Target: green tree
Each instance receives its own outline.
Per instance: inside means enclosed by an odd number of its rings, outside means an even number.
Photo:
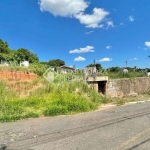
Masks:
[[[35,63],[39,62],[39,60],[36,54],[33,53],[27,49],[23,48],[19,48],[14,54],[15,60],[19,63],[22,61],[29,61],[31,63]]]
[[[40,64],[47,65],[48,65],[48,62],[40,62]]]
[[[63,60],[57,59],[53,59],[49,61],[48,64],[50,66],[54,67],[55,68],[65,65],[65,62]]]
[[[11,52],[11,51],[7,42],[4,42],[1,38],[0,40],[0,61],[3,60],[9,60],[9,57],[12,57],[9,55]]]
[[[111,72],[117,72],[121,70],[121,68],[119,67],[112,67],[107,69]]]
[[[11,53],[10,52],[10,49],[8,43],[3,41],[4,40],[0,39],[0,53],[7,54]]]
[[[3,61],[11,62],[12,63],[16,64],[21,62],[22,61],[29,61],[31,63],[38,63],[39,61],[39,59],[36,54],[35,54],[27,49],[23,48],[19,48],[18,50],[11,50],[9,47],[8,43],[3,41],[4,40],[0,39],[0,62]]]

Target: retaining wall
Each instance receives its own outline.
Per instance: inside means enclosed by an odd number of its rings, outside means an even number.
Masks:
[[[108,80],[107,85],[107,96],[114,97],[121,97],[131,95],[135,95],[142,94],[150,90],[150,77],[141,77],[137,78],[131,79],[128,78],[122,79]]]

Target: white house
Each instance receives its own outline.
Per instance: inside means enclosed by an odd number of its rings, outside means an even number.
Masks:
[[[63,65],[63,66],[58,67],[57,70],[58,72],[65,73],[65,74],[68,73],[73,73],[75,70],[75,68]]]
[[[20,62],[20,66],[23,66],[28,67],[29,65],[29,61],[22,61],[24,62]]]

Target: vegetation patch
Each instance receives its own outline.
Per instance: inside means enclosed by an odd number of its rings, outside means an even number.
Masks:
[[[6,88],[5,84],[2,82],[0,82],[0,122],[14,121],[17,120],[27,118],[43,116],[49,116],[64,115],[90,111],[92,110],[96,110],[100,104],[106,101],[106,98],[101,96],[98,94],[93,90],[88,88],[87,84],[83,82],[64,82],[63,84],[57,85],[59,84],[45,82],[44,85],[46,86],[41,87],[30,93],[30,95],[25,97],[20,98],[15,92],[13,92]],[[77,90],[78,92],[75,91]]]

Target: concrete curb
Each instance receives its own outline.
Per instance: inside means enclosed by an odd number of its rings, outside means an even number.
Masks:
[[[110,108],[117,106],[119,106],[116,104],[104,104],[106,105],[101,105],[97,111],[105,109]],[[119,105],[120,106],[124,106],[128,105],[137,104],[148,102],[150,102],[150,100],[144,100],[142,101],[128,102],[122,105]]]
[[[150,100],[145,100],[141,101],[138,101],[125,103],[125,105],[138,104],[139,103],[150,102]]]

